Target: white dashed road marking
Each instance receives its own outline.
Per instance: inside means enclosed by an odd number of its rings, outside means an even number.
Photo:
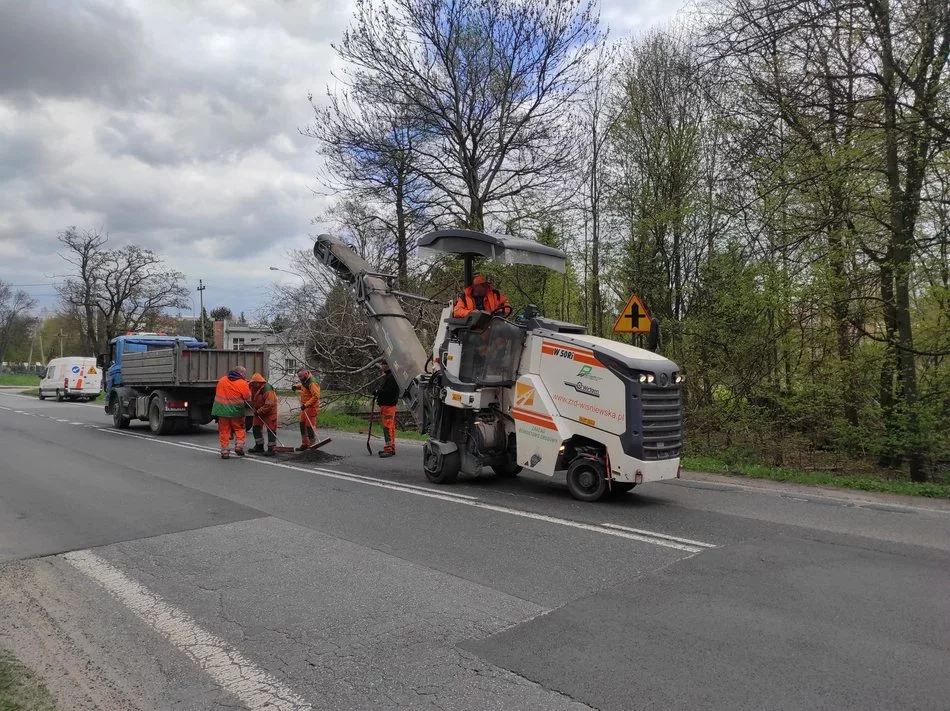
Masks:
[[[611,525],[591,524],[485,502],[467,495],[437,491],[424,487],[392,482],[332,469],[303,467],[253,458],[247,458],[243,461],[357,483],[384,489],[430,498],[517,517],[529,519],[673,549],[695,554],[714,547],[714,544],[679,538],[660,533]],[[99,428],[103,432],[150,441],[158,444],[177,447],[217,455],[218,451],[187,443],[166,441],[158,438],[117,431],[109,428]]]

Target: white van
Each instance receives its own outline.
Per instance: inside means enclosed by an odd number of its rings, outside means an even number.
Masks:
[[[39,390],[39,398],[54,397],[58,400],[73,399],[91,400],[99,395],[102,385],[102,373],[94,357],[66,357],[51,360],[48,365],[47,370],[41,380]]]

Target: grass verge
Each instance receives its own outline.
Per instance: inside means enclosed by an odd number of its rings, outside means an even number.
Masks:
[[[39,377],[35,375],[24,373],[4,373],[0,375],[0,386],[31,386],[38,387],[39,383]]]
[[[0,711],[55,711],[55,704],[53,699],[46,688],[35,674],[22,665],[8,652],[0,649]]]
[[[328,410],[321,410],[319,417],[319,427],[334,429],[340,431],[358,433],[367,429],[367,420],[360,417],[335,412]],[[415,431],[397,430],[397,438],[423,441],[427,439],[426,435]],[[374,424],[374,429],[380,434],[378,414]]]
[[[825,471],[806,471],[789,468],[777,468],[754,464],[728,464],[720,459],[708,456],[685,456],[682,462],[684,469],[692,471],[745,476],[751,478],[762,479],[808,485],[833,487],[883,493],[950,499],[950,483],[943,481],[935,481],[920,483],[902,479],[889,479],[881,476],[842,474]]]

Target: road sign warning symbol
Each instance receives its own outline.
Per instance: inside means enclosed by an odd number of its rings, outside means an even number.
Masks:
[[[618,317],[612,330],[617,333],[650,333],[651,319],[641,299],[633,293]]]

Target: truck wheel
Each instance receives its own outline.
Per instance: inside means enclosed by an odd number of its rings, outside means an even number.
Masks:
[[[39,400],[43,401],[44,400],[46,399],[46,396],[44,395],[42,390],[40,388],[38,395]]]
[[[172,431],[174,424],[174,418],[165,418],[163,409],[160,398],[156,397],[151,400],[148,411],[148,420],[150,429],[153,434],[162,436],[168,434]]]
[[[504,464],[499,464],[491,465],[492,469],[497,476],[501,478],[514,478],[522,471],[523,467],[517,464],[512,459],[508,459]]]
[[[57,390],[56,393],[56,399],[58,402],[62,402],[65,400],[65,396],[61,390]]]
[[[130,418],[122,412],[122,405],[120,399],[114,394],[111,399],[111,405],[114,427],[117,429],[128,429],[130,425]]]
[[[573,497],[579,500],[587,502],[595,502],[602,498],[607,490],[607,484],[604,467],[599,461],[578,456],[569,466],[566,479],[568,489]]]
[[[450,484],[456,482],[460,469],[460,456],[458,450],[445,455],[427,442],[424,448],[424,467],[426,476],[429,481],[438,484]]]

